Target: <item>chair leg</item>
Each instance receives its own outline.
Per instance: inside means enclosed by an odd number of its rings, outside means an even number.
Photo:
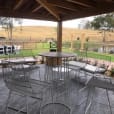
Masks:
[[[51,100],[52,104],[54,102],[54,98],[53,87],[51,89],[51,98],[52,102]]]
[[[40,69],[39,69],[38,73],[39,72],[38,74],[39,76],[40,81],[41,79],[42,81],[40,73]]]
[[[6,103],[6,110],[5,114],[7,114],[8,110],[8,106],[10,99],[12,92],[13,91],[9,91],[9,93]]]
[[[28,97],[26,95],[26,110],[27,114],[29,114],[29,106],[28,101]]]
[[[39,99],[40,101],[39,109],[37,106],[38,111],[37,114],[40,114],[40,110],[42,105],[42,100],[44,99]],[[35,104],[37,104],[39,102],[37,98],[37,101],[33,102],[35,103],[30,104],[26,103],[30,106],[35,106]],[[30,108],[31,108],[32,111],[33,107],[29,107],[27,105],[28,109],[28,113],[26,114],[29,114],[30,109],[29,111]],[[33,97],[33,99],[34,99],[34,98]]]
[[[79,81],[80,75],[80,71],[81,73],[80,69],[77,69],[76,74]]]
[[[107,88],[106,90],[107,98],[108,98],[108,102],[110,110],[110,114],[114,114],[112,112],[110,101],[110,100]]]
[[[87,114],[88,110],[90,106],[91,105],[87,105],[91,102],[89,102],[90,96],[90,89],[89,87],[87,98],[85,107],[84,112],[84,114]],[[89,106],[89,107],[88,108],[88,106]]]
[[[88,93],[87,97],[86,104],[84,111],[84,114],[92,114],[90,112],[91,110],[93,98],[93,94],[95,87],[89,87]]]

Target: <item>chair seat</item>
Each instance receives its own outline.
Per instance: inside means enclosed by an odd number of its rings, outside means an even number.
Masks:
[[[33,97],[35,98],[36,97],[36,98],[38,97],[38,98],[41,98],[41,95],[40,95],[41,93],[39,92],[39,95],[38,95],[38,93],[33,92],[30,88],[27,88],[27,87],[19,87],[19,86],[12,87],[12,89],[11,90],[14,91],[15,93],[18,93],[22,95]],[[38,96],[39,96],[39,97]]]
[[[14,80],[10,83],[8,83],[8,85],[9,89],[15,92],[16,93],[18,93],[22,95],[29,96],[34,98],[41,99],[42,98],[42,94],[44,93],[42,93],[44,89],[46,89],[45,85],[39,84],[39,86],[37,81],[37,84],[31,83],[31,84],[30,86],[30,82],[23,82],[15,80]]]
[[[81,68],[85,67],[86,63],[75,61],[69,61],[68,65],[69,63],[69,66],[79,67]]]
[[[106,69],[97,67],[98,66],[95,66],[87,64],[83,69],[83,70],[93,73],[102,73],[106,71]]]
[[[111,80],[114,80],[110,78],[103,78],[97,77],[93,77],[88,81],[87,85],[89,85],[97,87],[106,89],[110,90],[114,90],[114,82],[113,84]]]
[[[12,70],[22,70],[22,69],[26,70],[30,68],[30,65],[14,65],[13,67],[12,65]]]
[[[30,66],[32,70],[40,68],[40,66],[38,65],[30,65]]]

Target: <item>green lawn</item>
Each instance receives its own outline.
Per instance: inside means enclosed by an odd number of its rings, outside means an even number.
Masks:
[[[87,52],[83,51],[84,52],[76,51],[78,52],[74,52],[76,53],[80,56],[91,58],[93,58],[97,59],[110,61],[114,62],[114,55],[108,54],[99,53],[95,52],[89,52],[91,51]]]
[[[0,58],[4,58],[15,57],[21,57],[32,56],[36,56],[40,53],[44,52],[48,52],[49,50],[49,43],[37,43],[37,45],[35,49],[24,49],[19,51],[19,53],[6,55],[0,55]],[[95,52],[88,51],[87,54],[85,51],[81,52],[78,50],[74,52],[74,51],[67,47],[63,47],[62,51],[65,52],[70,52],[77,53],[78,56],[82,56],[86,57],[86,56],[90,58],[94,58],[98,59],[111,61],[114,62],[114,55],[112,54],[106,54]]]
[[[5,54],[1,55],[0,54],[0,58],[7,58],[5,59],[9,58],[18,57],[23,57],[36,56],[40,53],[43,52],[47,52],[49,50],[45,49],[41,49],[39,50],[21,50],[17,53],[16,54],[12,54],[4,55]]]
[[[49,49],[47,48],[41,48],[43,49],[39,48],[41,49],[35,49],[31,50],[27,49],[28,50],[22,50],[18,52],[20,53],[15,54],[5,55],[1,55],[0,58],[16,57],[23,57],[32,56],[36,56],[40,53],[49,51]],[[84,52],[83,52],[78,51],[74,53],[77,53],[78,56],[85,57],[93,58],[98,59],[110,61],[114,62],[114,55],[108,54],[103,54],[95,52],[86,52],[88,53]],[[71,52],[73,51],[69,49],[65,49],[64,47],[63,52]]]

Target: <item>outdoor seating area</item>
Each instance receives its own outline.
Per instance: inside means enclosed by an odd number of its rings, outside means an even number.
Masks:
[[[32,1],[24,0],[0,0],[0,7],[1,25],[7,32],[7,37],[8,35],[7,43],[1,43],[0,52],[0,58],[1,56],[0,65],[0,114],[114,114],[114,78],[107,75],[107,71],[109,71],[111,64],[111,59],[109,55],[104,56],[103,54],[99,58],[95,57],[94,59],[87,55],[93,56],[97,53],[92,54],[91,51],[88,55],[88,44],[83,54],[84,45],[81,46],[80,53],[67,53],[71,50],[66,50],[66,52],[63,52],[62,47],[62,41],[65,40],[66,41],[67,36],[63,39],[63,31],[62,25],[64,20],[65,21],[76,19],[108,13],[114,12],[114,0],[59,0],[30,0]],[[18,18],[51,21],[56,22],[57,29],[50,33],[55,34],[56,44],[52,45],[52,49],[48,50],[49,52],[44,53],[45,49],[43,50],[35,50],[38,45],[34,46],[34,50],[30,49],[34,44],[28,44],[24,49],[24,44],[21,40],[29,42],[25,40],[27,36],[32,43],[37,41],[33,41],[33,34],[27,34],[32,30],[28,29],[25,35],[23,38],[22,32],[22,28],[21,29],[19,38],[13,33],[17,29],[13,30],[13,19],[10,18],[15,18],[18,20]],[[76,32],[74,37],[74,33],[70,34],[68,40],[72,40],[71,47],[73,46],[73,37],[80,39],[77,32]],[[102,43],[102,49],[105,53],[105,46],[106,42],[105,36],[105,32],[102,32],[103,36]],[[83,32],[79,32],[82,38],[86,40],[87,44],[89,39]],[[114,27],[109,25],[103,21],[102,24],[108,28],[114,29]],[[114,15],[111,13],[112,18],[105,18],[112,23]],[[39,38],[41,38],[39,47],[41,47],[41,42],[43,35]],[[19,46],[16,50],[14,44]],[[20,39],[21,42],[15,43]],[[45,37],[51,37],[49,34]],[[21,20],[19,22],[22,27]],[[37,31],[38,35],[41,31]],[[84,20],[82,24],[86,23]],[[89,22],[87,27],[89,29]],[[97,28],[90,28],[97,30]],[[39,62],[39,55],[41,60]],[[6,22],[4,22],[5,18],[6,18]],[[42,30],[46,32],[48,30]],[[38,55],[34,55],[35,52]],[[8,21],[6,17],[9,18]],[[104,27],[102,26],[99,29]],[[84,44],[84,41],[81,42]],[[96,51],[96,48],[93,49]],[[81,24],[79,25],[81,28]],[[24,21],[27,22],[27,20]]]
[[[1,68],[0,77],[0,91],[1,89],[0,96],[0,114],[18,114],[25,113],[30,114],[28,113],[39,114],[56,114],[54,113],[61,114],[96,114],[96,110],[97,110],[97,114],[104,114],[104,112],[107,114],[113,114],[114,112],[114,106],[113,102],[114,93],[113,95],[114,87],[114,79],[103,74],[105,70],[104,68],[100,68],[96,66],[91,65],[87,63],[78,61],[73,59],[79,55],[69,53],[47,52],[50,54],[43,53],[38,55],[42,56],[41,55],[49,57],[51,56],[51,59],[56,56],[58,59],[59,64],[50,64],[52,65],[46,64],[46,61],[42,64],[37,63],[37,64],[28,64],[28,62],[23,62],[23,60],[20,62],[21,59],[14,61],[14,59],[3,60],[0,62],[7,63],[6,66]],[[59,59],[61,60],[61,65],[59,60]],[[68,57],[71,59],[66,59]],[[31,59],[30,58],[30,63],[31,63]],[[71,60],[72,57],[72,62]]]

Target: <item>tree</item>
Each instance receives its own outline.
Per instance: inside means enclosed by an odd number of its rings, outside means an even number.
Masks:
[[[91,22],[89,21],[87,21],[84,26],[84,29],[90,29],[91,27]]]
[[[105,43],[106,38],[105,40],[105,33],[107,30],[112,31],[114,30],[114,13],[108,13],[110,14],[106,14],[95,17],[93,21],[91,21],[91,27],[95,29],[99,29],[103,31],[101,33],[103,34],[103,38],[102,42]],[[104,53],[106,49],[104,45],[102,47],[103,51]]]
[[[12,34],[14,26],[14,22],[15,24],[16,22],[20,25],[22,25],[22,19],[16,18],[4,17],[0,17],[0,25],[1,25],[4,30],[5,28],[5,32],[6,30],[8,34],[8,37],[11,41],[12,37]]]
[[[108,30],[114,29],[114,13],[109,13],[111,14],[106,14],[95,17],[93,21],[91,21],[91,27],[95,29],[99,29],[104,28]]]

